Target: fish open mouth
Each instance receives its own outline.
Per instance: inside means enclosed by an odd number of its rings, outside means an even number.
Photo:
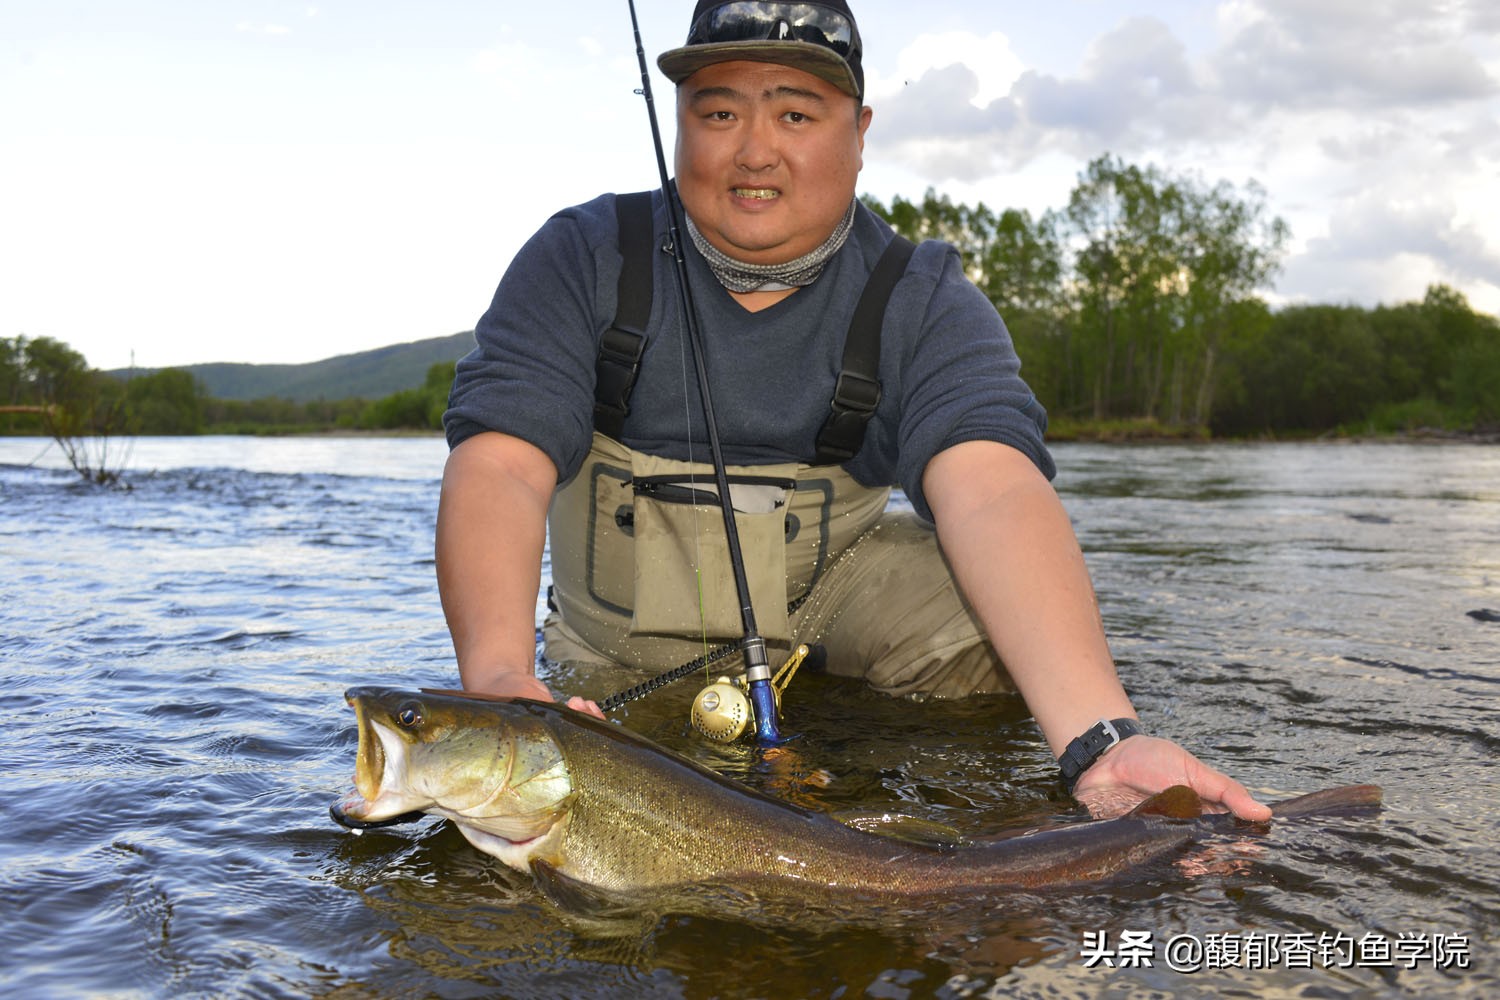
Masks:
[[[346,699],[356,712],[359,740],[354,782],[342,799],[331,805],[329,811],[331,818],[341,825],[356,832],[407,823],[421,819],[426,814],[420,810],[405,810],[393,815],[383,817],[378,815],[384,809],[389,809],[391,803],[382,804],[391,768],[401,769],[404,764],[404,750],[398,737],[372,718],[360,700],[361,688],[346,693]]]

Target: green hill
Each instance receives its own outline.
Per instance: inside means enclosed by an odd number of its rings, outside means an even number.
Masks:
[[[456,334],[384,347],[303,364],[268,364],[214,363],[180,366],[199,381],[209,397],[228,400],[279,398],[300,402],[356,398],[373,399],[421,386],[428,369],[435,363],[455,361],[475,347],[472,330]],[[107,373],[120,378],[153,373],[155,369],[118,370]]]

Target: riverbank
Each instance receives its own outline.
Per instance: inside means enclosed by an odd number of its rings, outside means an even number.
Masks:
[[[1285,443],[1341,441],[1359,442],[1500,444],[1500,425],[1469,430],[1429,427],[1398,430],[1336,428],[1332,430],[1264,434],[1251,437],[1217,437],[1204,427],[1165,424],[1150,418],[1124,420],[1082,421],[1060,418],[1049,422],[1046,437],[1047,443],[1132,444],[1174,443]],[[381,430],[331,427],[313,428],[290,426],[243,426],[217,427],[189,437],[295,438],[318,439],[443,438],[442,430],[399,428]],[[47,438],[36,431],[0,431],[0,439]],[[183,437],[179,435],[119,435],[121,441]]]
[[[1435,427],[1418,427],[1398,429],[1340,427],[1322,431],[1268,433],[1251,437],[1216,437],[1204,426],[1166,424],[1151,418],[1092,421],[1058,418],[1049,422],[1046,438],[1049,443],[1092,443],[1109,444],[1277,442],[1284,443],[1342,441],[1359,442],[1500,444],[1500,426],[1483,426],[1466,429]]]
[[[1207,427],[1193,425],[1166,424],[1153,418],[1138,418],[1103,420],[1080,420],[1063,417],[1049,418],[1046,436],[1049,443],[1065,442],[1100,443],[1204,442],[1213,440]]]

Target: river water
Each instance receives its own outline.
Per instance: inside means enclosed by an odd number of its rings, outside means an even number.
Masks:
[[[1219,840],[1111,883],[1026,895],[960,929],[766,928],[671,916],[623,938],[577,923],[437,820],[353,836],[330,822],[326,809],[348,783],[357,738],[341,692],[356,683],[454,687],[457,678],[436,594],[430,547],[444,443],[423,438],[140,439],[129,454],[128,491],[86,487],[40,439],[0,439],[0,664],[9,710],[0,740],[6,820],[0,827],[0,988],[15,997],[300,996],[359,997],[1500,996],[1500,782],[1500,447],[1464,444],[1058,445],[1058,484],[1086,551],[1121,672],[1148,728],[1177,739],[1270,799],[1352,782],[1385,786],[1382,812],[1295,822]],[[895,809],[976,835],[1083,818],[1059,789],[1046,747],[1016,701],[999,697],[924,705],[884,699],[842,680],[797,679],[785,705],[788,728],[803,734],[781,760],[702,744],[685,726],[691,680],[618,713],[627,725],[751,783],[822,809]],[[598,697],[613,692],[608,680],[551,674],[552,684]]]

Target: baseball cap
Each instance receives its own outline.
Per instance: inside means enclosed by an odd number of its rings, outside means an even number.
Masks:
[[[844,0],[808,3],[700,0],[695,9],[685,45],[663,53],[657,60],[660,70],[677,85],[700,69],[718,62],[741,60],[777,63],[799,69],[824,79],[849,95],[863,100],[862,45],[854,17]]]

